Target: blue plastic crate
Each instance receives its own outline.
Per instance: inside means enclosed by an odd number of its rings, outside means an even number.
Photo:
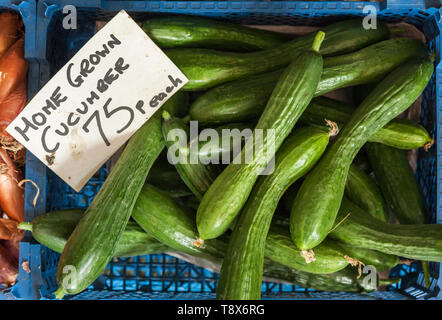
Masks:
[[[28,96],[31,97],[37,90],[37,81],[39,77],[39,65],[33,57],[35,57],[35,44],[36,22],[36,4],[34,0],[25,1],[17,0],[0,0],[0,12],[11,11],[19,13],[25,26],[25,50],[24,55],[29,63],[28,78]],[[9,293],[10,289],[4,289],[0,288],[0,300]]]
[[[153,15],[166,14],[199,15],[227,19],[237,23],[258,24],[324,25],[351,17],[363,15],[362,9],[366,5],[374,5],[378,12],[378,17],[384,21],[391,22],[405,21],[414,25],[424,32],[431,47],[437,54],[436,60],[438,67],[424,94],[421,122],[436,139],[436,146],[426,153],[422,152],[419,157],[417,177],[425,193],[427,202],[432,214],[432,224],[442,220],[440,180],[439,165],[442,161],[440,145],[440,123],[436,122],[442,111],[442,101],[440,55],[440,12],[436,9],[425,9],[424,1],[391,1],[379,3],[367,2],[348,2],[242,1],[147,1],[49,0],[39,2],[37,6],[37,45],[34,58],[38,60],[40,71],[38,86],[43,86],[75,53],[93,34],[95,20],[110,20],[120,9],[124,9],[136,20],[141,21]],[[69,298],[74,299],[208,299],[214,297],[218,275],[166,255],[145,256],[114,260],[110,263],[105,272],[87,291]],[[442,286],[440,275],[440,264],[430,263],[432,281],[430,289],[425,289],[419,265],[399,266],[392,271],[392,276],[401,276],[403,280],[388,291],[365,294],[318,292],[292,285],[268,283],[263,284],[264,299],[389,299],[430,298],[438,295]],[[101,169],[80,193],[76,193],[29,153],[26,177],[37,182],[42,190],[36,208],[30,205],[35,192],[30,187],[26,191],[26,221],[51,209],[79,207],[86,208],[106,177],[106,165]],[[20,269],[18,282],[12,291],[12,297],[24,299],[54,299],[55,274],[59,254],[37,244],[28,234],[20,248],[20,263],[28,261],[31,271],[30,275]],[[65,30],[61,27],[62,9],[66,5],[76,5],[78,15],[77,30]]]

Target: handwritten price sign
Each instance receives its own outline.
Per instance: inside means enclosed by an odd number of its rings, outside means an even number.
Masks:
[[[130,17],[125,11],[121,11],[84,45],[78,52],[39,92],[28,104],[19,116],[8,126],[7,131],[75,190],[79,191],[111,155],[116,151],[175,93],[189,81],[181,72]]]

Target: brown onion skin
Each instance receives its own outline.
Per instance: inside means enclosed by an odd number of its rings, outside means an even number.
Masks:
[[[0,147],[0,206],[9,218],[19,222],[24,222],[24,189],[18,186],[18,184],[23,178],[22,173],[15,165],[5,150]]]
[[[14,258],[9,252],[3,245],[4,244],[0,244],[0,283],[8,285],[12,285],[15,283],[18,273],[18,264]]]
[[[18,38],[20,32],[19,32],[22,27],[22,23],[21,18],[17,14],[9,12],[4,12],[0,14],[0,58]]]
[[[26,79],[24,79],[11,94],[6,97],[0,104],[0,140],[3,142],[11,142],[15,140],[6,130],[7,126],[14,120],[23,109],[26,103],[27,99],[27,90]]]
[[[20,230],[17,228],[18,224],[18,222],[11,219],[6,219],[0,218],[0,239],[7,240],[13,240],[18,238],[21,234]]]
[[[2,103],[4,99],[14,91],[18,86],[26,77],[28,67],[28,63],[24,58],[24,38],[22,37],[13,44],[4,54],[0,59],[0,103]]]

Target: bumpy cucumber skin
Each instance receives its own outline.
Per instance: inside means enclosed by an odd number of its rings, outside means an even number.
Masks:
[[[399,263],[399,259],[398,256],[392,255],[369,249],[353,246],[343,242],[337,240],[336,244],[340,251],[352,258],[356,259],[363,263],[366,266],[373,266],[378,271],[382,271],[391,269]]]
[[[289,39],[286,35],[274,32],[247,27],[223,21],[192,16],[174,16],[176,17],[158,18],[153,18],[148,20],[143,23],[142,28],[151,39],[158,45],[163,48],[186,47],[207,48],[238,51],[254,51],[264,49],[272,48],[285,42]]]
[[[341,88],[362,83],[368,83],[384,76],[406,61],[422,55],[425,50],[425,46],[416,40],[408,39],[390,39],[370,46],[342,57],[342,61],[338,63],[341,56],[324,59],[324,70],[315,96]],[[191,118],[207,124],[223,123],[228,122],[246,121],[259,116],[262,112],[282,72],[281,69],[270,73],[260,74],[221,85],[206,92],[193,102],[190,109]],[[326,66],[330,59],[336,66]]]
[[[183,156],[183,150],[178,149],[179,158],[177,163],[174,165],[183,181],[192,192],[198,199],[201,199],[218,174],[217,170],[209,164],[207,165],[199,162],[197,158],[194,164],[191,153],[190,155],[191,150],[187,147],[187,141],[185,141],[185,147],[188,154]],[[174,130],[181,130],[181,132],[188,132],[188,127],[183,120],[169,115],[169,119],[163,119],[162,127],[163,137],[170,152],[169,148],[179,141],[172,141]],[[170,138],[168,134],[172,134]]]
[[[340,246],[335,243],[337,242],[329,239],[324,241],[316,248],[315,253],[317,253],[316,260],[309,263],[307,263],[300,253],[300,250],[295,247],[290,237],[289,232],[281,228],[272,227],[272,230],[268,233],[267,240],[269,243],[265,248],[266,257],[277,263],[302,271],[318,274],[326,274],[338,271],[346,267],[348,263],[344,256],[344,252]]]
[[[188,196],[194,194],[190,190],[182,180],[180,176],[175,167],[168,162],[167,157],[160,155],[151,168],[147,177],[147,182],[152,185],[160,189],[167,194],[172,197],[183,197]]]
[[[354,204],[344,197],[336,222],[340,223],[349,212],[351,214],[337,227],[329,235],[332,239],[340,240],[348,244],[363,248],[375,250],[393,255],[411,259],[427,261],[442,262],[442,225],[434,224],[415,224],[411,225],[399,224],[389,224],[381,221],[367,214]]]
[[[165,244],[175,250],[202,257],[209,257],[214,256],[218,257],[222,256],[227,248],[227,243],[221,239],[216,239],[205,242],[203,246],[199,246],[195,245],[198,235],[194,218],[194,213],[180,206],[172,199],[153,186],[146,184],[141,191],[132,213],[132,218],[142,227],[144,231],[153,236],[160,242]]]
[[[172,110],[183,108],[187,108],[188,96],[182,92],[178,92],[167,101],[131,138],[113,169],[91,204],[71,235],[61,255],[56,274],[57,282],[60,287],[57,293],[57,298],[65,294],[76,294],[86,289],[103,271],[113,256],[117,245],[129,219],[133,207],[151,166],[165,145],[161,131],[161,110],[167,109]],[[76,277],[72,277],[71,273],[65,270],[65,266],[73,266],[76,271]]]
[[[372,142],[378,142],[393,147],[401,149],[413,149],[425,146],[426,144],[431,143],[432,139],[427,131],[424,127],[417,123],[407,119],[399,119],[397,118],[392,120],[368,139]],[[309,106],[299,120],[310,125],[323,127],[325,124],[324,118],[338,123],[339,128],[347,122],[348,122],[355,108],[329,98],[323,97],[318,97],[313,99]]]
[[[278,69],[288,65],[304,50],[310,48],[316,33],[311,33],[271,49],[250,53],[242,53],[226,52],[208,49],[184,48],[172,49],[165,51],[168,56],[181,71],[185,74],[189,81],[182,89],[187,90],[203,90],[230,81]],[[329,56],[353,51],[359,49],[388,37],[388,29],[384,23],[378,23],[378,29],[365,30],[360,19],[339,22],[328,26],[322,29],[327,36],[321,47],[320,53],[325,56]]]
[[[83,215],[84,210],[76,209],[69,210],[53,211],[37,217],[32,223],[32,232],[34,239],[43,245],[59,253],[63,251],[65,245],[68,239]],[[165,252],[169,249],[166,245],[162,244],[142,230],[140,226],[133,221],[129,221],[120,239],[115,252],[114,257],[127,257]]]
[[[345,193],[348,198],[369,214],[385,222],[389,221],[389,215],[387,206],[379,188],[373,180],[365,173],[356,166],[352,164],[349,169],[348,175],[345,188]]]
[[[368,143],[365,147],[370,163],[375,173],[376,179],[390,209],[401,224],[422,224],[426,222],[427,218],[427,208],[424,197],[411,168],[403,151],[376,143]]]
[[[319,129],[307,127],[295,131],[283,144],[276,155],[275,170],[272,174],[260,177],[236,222],[234,230],[230,237],[229,246],[221,269],[217,292],[217,299],[260,299],[264,254],[264,247],[270,256],[274,252],[273,257],[280,257],[279,247],[273,244],[278,241],[282,245],[287,247],[283,250],[292,250],[296,256],[291,255],[296,267],[300,266],[297,270],[301,270],[306,261],[300,256],[299,252],[288,237],[280,236],[274,233],[267,237],[273,237],[271,241],[266,240],[273,214],[283,193],[287,187],[307,172],[317,162],[327,146],[329,139],[329,134]],[[324,273],[333,272],[339,270],[341,266],[326,258],[329,263],[328,268],[318,268]],[[266,243],[273,243],[267,247]],[[310,265],[308,271],[312,270]]]
[[[405,110],[415,101],[425,88],[434,70],[433,63],[427,59],[420,59],[403,64],[380,82],[355,111],[348,123],[344,126],[333,145],[327,150],[319,163],[307,176],[298,193],[291,211],[291,235],[298,248],[305,250],[312,249],[324,240],[333,225],[341,203],[347,178],[349,167],[357,153],[370,136],[399,114]]]
[[[301,54],[282,74],[268,103],[256,126],[252,136],[246,143],[238,157],[244,163],[238,164],[233,162],[228,165],[208,189],[202,200],[197,212],[197,227],[202,239],[216,238],[228,229],[229,225],[239,212],[245,203],[258,176],[265,168],[272,155],[267,154],[268,143],[273,143],[275,153],[288,135],[312,98],[320,78],[323,62],[320,54],[310,49]],[[257,128],[263,131],[262,143],[256,138]],[[243,161],[247,155],[254,155],[250,161]],[[272,142],[269,137],[271,134],[275,135]]]
[[[210,161],[215,164],[221,163],[226,164],[230,161],[225,161],[225,157],[231,161],[238,149],[240,151],[245,139],[250,136],[255,125],[254,123],[230,123],[214,128],[219,138],[217,142],[210,139],[204,140],[200,135],[197,140],[193,140],[189,144],[190,153],[195,149],[199,159],[204,159],[204,161]],[[233,136],[237,130],[240,135],[238,139],[235,139],[223,134],[223,132],[227,133],[229,129]],[[197,144],[197,149],[196,146],[193,144]]]

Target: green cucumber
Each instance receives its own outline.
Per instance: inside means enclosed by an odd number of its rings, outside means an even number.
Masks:
[[[33,238],[41,244],[59,253],[62,252],[68,240],[84,213],[84,210],[76,209],[53,211],[36,217],[31,223],[24,222],[19,225],[20,229],[32,231]],[[114,257],[128,257],[166,252],[169,247],[159,242],[153,237],[144,232],[138,224],[132,221],[129,221],[121,237],[114,254]]]
[[[176,118],[170,115],[167,111],[163,111],[163,122],[162,127],[163,137],[166,142],[166,145],[168,149],[168,156],[169,162],[172,161],[180,176],[184,182],[192,192],[200,200],[209,187],[213,182],[219,173],[213,165],[209,164],[204,164],[200,162],[198,158],[192,157],[191,151],[188,147],[188,140],[189,132],[188,127],[182,119]]]
[[[366,265],[370,265],[375,267],[379,271],[390,269],[399,263],[399,259],[398,256],[382,252],[372,249],[363,248],[359,246],[352,245],[341,241],[337,241],[333,243],[335,249],[341,253],[341,256],[348,256],[347,261],[361,262]],[[278,216],[274,215],[272,222],[272,230],[288,229],[290,222],[288,218],[283,216]],[[315,252],[319,249],[323,252],[324,244],[323,242],[315,248]],[[327,244],[335,237],[330,236],[323,241]],[[346,216],[340,216],[343,220]],[[292,197],[293,193],[289,196]],[[290,204],[291,202],[287,199]]]
[[[246,143],[241,152],[214,181],[205,194],[197,211],[197,224],[201,239],[209,239],[218,237],[227,230],[230,224],[245,203],[252,189],[255,182],[266,166],[292,129],[312,98],[320,78],[322,70],[322,58],[318,51],[325,34],[319,31],[311,49],[307,50],[297,57],[282,74],[269,101],[254,130],[252,136]],[[241,163],[234,163],[238,158]],[[247,161],[242,160],[248,158],[253,158]],[[260,140],[258,134],[262,132]]]
[[[207,128],[200,132],[200,134],[197,138],[190,141],[189,146],[190,152],[194,152],[198,155],[198,159],[203,162],[209,162],[215,164],[220,164],[218,163],[227,164],[234,160],[233,159],[240,151],[246,139],[251,136],[255,124],[251,123],[230,123],[214,128]],[[219,139],[212,138],[211,133]],[[209,129],[214,130],[215,131],[204,131]]]
[[[300,250],[296,248],[291,240],[288,230],[276,227],[272,227],[272,231],[269,231],[266,241],[270,243],[265,246],[265,255],[268,259],[291,268],[302,271],[318,274],[326,274],[335,272],[344,269],[349,263],[345,256],[344,251],[341,246],[337,245],[335,240],[326,239],[316,250],[317,256],[314,261],[308,261],[307,263],[305,258],[300,255]],[[262,278],[260,276],[259,286],[255,292],[251,292],[253,287],[237,283],[238,286],[242,287],[242,291],[234,295],[219,295],[223,299],[258,299],[260,296],[260,290]],[[249,268],[257,267],[256,265],[250,264]],[[241,277],[235,281],[241,282]],[[232,261],[230,263],[237,263]]]
[[[339,250],[352,258],[356,259],[361,262],[366,266],[373,266],[378,271],[382,271],[391,269],[399,263],[399,259],[397,256],[388,254],[382,252],[350,245],[341,241],[337,241],[335,244]],[[329,242],[329,239],[324,240]]]
[[[397,118],[392,120],[368,139],[372,142],[377,142],[397,148],[402,149],[412,149],[427,146],[432,143],[432,139],[426,129],[416,122],[406,119],[399,119]],[[318,97],[313,99],[309,106],[303,114],[300,120],[304,123],[317,126],[325,126],[324,118],[337,123],[340,127],[350,120],[351,116],[355,109],[353,106],[346,105],[338,101],[324,97]]]
[[[275,169],[272,174],[260,177],[254,187],[242,211],[231,235],[228,249],[221,269],[217,292],[217,298],[224,299],[256,299],[260,298],[265,244],[272,236],[272,242],[280,241],[286,249],[296,253],[286,256],[296,262],[301,262],[297,269],[302,270],[302,266],[306,264],[305,260],[300,255],[297,249],[286,235],[268,234],[272,217],[280,199],[286,189],[300,177],[313,167],[325,150],[329,140],[329,134],[317,128],[307,127],[295,131],[282,145],[276,155]],[[327,273],[336,271],[346,266],[345,260],[342,255],[334,261],[327,256],[324,260],[329,262],[325,269],[318,261],[311,264],[318,264],[320,273]],[[272,253],[279,248],[275,246],[268,246],[267,252]],[[280,256],[277,250],[275,256]]]
[[[153,186],[146,184],[141,191],[132,213],[134,220],[142,227],[144,231],[153,236],[159,241],[173,249],[179,251],[204,258],[213,256],[218,257],[222,257],[227,247],[227,242],[223,238],[206,241],[203,245],[197,241],[198,235],[195,222],[195,215],[191,210],[187,210],[182,207],[171,198]]]
[[[167,194],[172,197],[183,197],[188,196],[193,194],[183,181],[177,171],[175,167],[168,162],[167,157],[167,151],[163,156],[163,152],[157,159],[152,166],[147,177],[147,181],[152,185],[160,189]]]
[[[31,231],[35,239],[43,245],[57,252],[61,253],[70,235],[81,218],[85,210],[75,209],[70,210],[54,211],[37,217],[32,223],[25,222],[20,224],[20,229]],[[265,265],[264,274],[268,277],[281,281],[292,282],[298,285],[313,288],[317,290],[338,291],[347,291],[358,292],[362,290],[358,281],[355,279],[354,270],[348,269],[332,274],[322,275],[313,274],[291,269],[275,263],[267,261]],[[172,250],[143,231],[139,225],[133,221],[129,221],[117,247],[115,257],[126,257],[149,254],[169,252]],[[213,257],[215,262],[218,261],[216,257]]]
[[[423,194],[418,184],[414,174],[403,151],[376,143],[368,143],[365,147],[370,163],[373,169],[380,188],[390,209],[394,215],[401,224],[422,224],[426,222],[428,216],[427,212],[427,208]]]
[[[241,53],[227,52],[208,49],[186,48],[169,49],[165,52],[168,56],[181,71],[185,74],[189,81],[182,89],[187,90],[201,90],[210,88],[216,85],[248,76],[259,74],[286,66],[296,59],[299,53],[310,48],[316,33],[312,33],[267,50],[250,53]],[[388,29],[384,23],[378,23],[377,29],[364,30],[361,19],[353,19],[332,24],[322,29],[328,35],[320,51],[322,55],[328,56],[350,52],[354,51],[376,42],[386,39],[388,35]]]
[[[348,198],[369,214],[385,222],[388,222],[389,218],[388,208],[379,188],[373,180],[369,176],[356,166],[352,164],[349,169],[345,189],[345,193]]]
[[[163,48],[185,47],[208,48],[238,51],[254,51],[264,49],[272,48],[289,40],[288,36],[279,33],[247,27],[223,21],[193,16],[174,16],[170,17],[151,18],[143,23],[142,28],[151,39],[159,46]]]
[[[318,164],[306,177],[295,199],[291,212],[291,233],[294,243],[302,250],[312,249],[323,241],[332,228],[341,203],[350,166],[355,156],[368,139],[372,135],[399,114],[408,108],[419,96],[424,90],[434,71],[433,62],[428,59],[418,59],[406,63],[396,69],[377,85],[375,89],[368,95],[352,115],[351,119],[346,124],[331,147],[327,150]]]
[[[344,197],[336,221],[339,226],[335,227],[329,236],[334,239],[339,240],[358,247],[375,250],[386,253],[410,259],[427,261],[442,262],[442,225],[436,224],[414,224],[410,225],[398,224],[389,224],[381,221],[367,214],[357,206]]]
[[[161,109],[173,110],[186,108],[188,98],[185,93],[179,92],[173,96],[132,136],[113,169],[70,237],[61,255],[58,265],[56,277],[59,288],[56,292],[56,296],[59,300],[66,294],[76,294],[86,289],[103,271],[113,256],[117,245],[125,228],[141,188],[145,181],[150,168],[162,150],[165,145],[161,131]],[[77,276],[73,277],[69,270],[75,270]]]
[[[179,205],[172,199],[153,186],[146,184],[142,190],[132,213],[132,217],[142,228],[146,232],[154,237],[159,241],[174,250],[189,254],[221,263],[222,259],[227,251],[228,241],[228,237],[224,235],[216,239],[211,239],[203,242],[197,241],[198,234],[195,223],[195,215],[191,210],[187,210]],[[266,241],[265,246],[266,255],[267,259],[282,261],[289,267],[296,269],[300,267],[307,272],[314,271],[319,272],[323,267],[326,272],[333,269],[337,270],[341,269],[344,262],[342,258],[342,254],[324,244],[321,248],[325,248],[317,254],[316,258],[321,262],[321,266],[314,263],[307,264],[294,245],[287,246],[289,239],[288,235],[280,235],[278,229],[270,229],[272,235],[270,240]],[[298,257],[291,257],[295,252]]]
[[[386,75],[404,62],[423,55],[427,47],[418,41],[410,39],[391,39],[370,46],[353,53],[347,55],[324,59],[324,68],[319,85],[320,89],[316,89],[315,97],[336,89],[363,83],[371,82]],[[259,117],[263,111],[283,70],[279,70],[269,73],[261,74],[223,84],[204,93],[193,102],[190,109],[191,118],[205,124],[216,124],[232,122],[247,121]],[[326,66],[331,58],[334,66]],[[338,63],[339,59],[343,60]]]

